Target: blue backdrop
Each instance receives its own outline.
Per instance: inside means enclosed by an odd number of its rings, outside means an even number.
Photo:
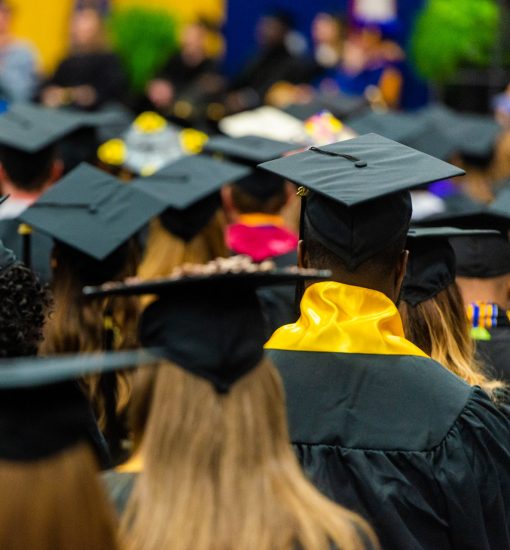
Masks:
[[[348,0],[227,0],[227,17],[224,31],[227,44],[225,67],[227,74],[232,75],[237,73],[246,61],[254,52],[256,48],[255,37],[255,26],[258,19],[263,14],[277,10],[284,10],[293,16],[298,30],[308,39],[310,34],[310,24],[314,16],[321,11],[342,12],[347,13],[348,5]],[[415,108],[427,101],[427,87],[414,74],[411,67],[406,67],[405,72],[405,81],[403,101],[403,107],[409,109]],[[428,0],[398,0],[398,13],[402,31],[402,42],[405,47],[416,15]]]

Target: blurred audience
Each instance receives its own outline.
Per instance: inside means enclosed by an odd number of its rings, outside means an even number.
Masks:
[[[71,20],[71,45],[69,55],[60,63],[55,72],[47,81],[42,88],[40,94],[41,103],[49,107],[57,107],[69,105],[87,110],[94,110],[111,101],[118,101],[123,98],[126,80],[118,57],[108,50],[105,39],[102,18],[100,12],[91,8],[84,8],[76,11]]]

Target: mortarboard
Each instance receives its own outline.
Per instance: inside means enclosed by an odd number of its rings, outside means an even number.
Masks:
[[[84,163],[77,167],[44,193],[39,199],[18,217],[21,221],[43,233],[99,261],[103,260],[118,248],[164,209],[164,205],[152,196],[138,189],[130,187],[104,172]]]
[[[136,284],[121,284],[111,283],[98,288],[84,288],[84,294],[95,297],[112,295],[157,294],[160,298],[148,307],[143,314],[140,326],[140,341],[145,347],[162,349],[163,356],[182,368],[211,382],[219,393],[227,392],[234,383],[257,366],[263,357],[263,346],[266,340],[262,310],[255,291],[260,287],[306,280],[323,279],[331,276],[331,272],[289,268],[266,271],[216,273],[208,275],[192,275],[176,278],[170,278]],[[232,265],[231,260],[221,260],[226,265]]]
[[[483,236],[474,236],[466,238],[452,238],[450,242],[455,253],[456,261],[456,269],[458,277],[486,279],[510,274],[510,243],[500,233]]]
[[[475,164],[485,164],[491,160],[497,140],[504,129],[490,116],[471,113],[458,113],[441,104],[436,104],[425,108],[419,112],[418,116],[432,122],[445,134],[449,137],[450,142],[454,144],[454,150],[463,156],[467,162]]]
[[[464,174],[461,169],[391,140],[374,134],[368,134],[354,139],[318,148],[313,146],[307,151],[259,165],[264,168],[304,187],[305,202],[302,206],[301,233],[306,228],[312,238],[317,240],[334,253],[352,270],[400,238],[407,232],[412,210],[409,190],[436,181]]]
[[[158,360],[155,355],[145,351],[103,354],[87,354],[75,356],[60,356],[56,357],[0,360],[0,459],[19,462],[39,460],[57,453],[81,441],[87,441],[94,446],[98,434],[88,400],[77,384],[77,380],[85,375],[135,367],[140,364],[155,364]]]
[[[414,225],[422,227],[448,226],[465,229],[474,229],[478,228],[498,231],[505,236],[510,228],[510,213],[499,207],[485,205],[480,203],[471,202],[463,205],[463,208],[459,211],[448,211],[430,216],[416,222]]]
[[[308,118],[325,109],[329,111],[336,117],[342,120],[348,117],[356,115],[362,111],[368,109],[368,102],[365,97],[353,96],[340,93],[342,92],[328,93],[323,92],[315,95],[309,103],[303,103],[291,104],[283,108],[283,111],[303,121],[307,120]]]
[[[455,281],[456,271],[456,262],[454,250],[449,242],[449,238],[465,239],[475,237],[483,238],[498,235],[496,231],[472,230],[465,230],[447,227],[434,227],[430,228],[413,228],[408,233],[406,248],[410,251],[406,274],[402,287],[401,298],[413,307],[435,296]]]
[[[360,134],[373,132],[418,150],[422,152],[443,160],[449,159],[455,150],[455,145],[448,133],[444,131],[441,125],[419,113],[412,114],[396,112],[379,113],[371,111],[350,119],[348,123],[350,127]]]
[[[217,136],[210,139],[203,148],[205,152],[222,155],[232,160],[252,167],[252,171],[243,178],[236,181],[236,185],[246,193],[261,200],[266,200],[283,189],[284,181],[281,177],[275,175],[262,172],[255,167],[260,163],[279,158],[283,155],[297,149],[298,145],[288,142],[281,142],[256,136],[245,136],[237,138],[233,138],[222,136]]]
[[[0,146],[7,146],[24,152],[28,154],[36,153],[56,143],[65,137],[83,128],[94,128],[103,123],[102,119],[95,114],[76,111],[47,108],[32,104],[24,103],[14,103],[5,114],[0,115]],[[113,121],[116,115],[105,115],[107,121]]]
[[[201,231],[221,205],[221,201],[218,192],[223,185],[236,181],[250,173],[250,169],[245,166],[225,161],[220,161],[204,155],[197,155],[182,158],[168,165],[152,176],[135,179],[129,186],[150,195],[162,205],[164,211],[160,217],[163,226],[169,231],[186,241],[190,240]]]

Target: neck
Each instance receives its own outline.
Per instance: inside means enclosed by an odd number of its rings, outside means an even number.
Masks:
[[[457,277],[456,281],[460,289],[465,305],[476,302],[494,303],[501,307],[506,308],[508,301],[508,276],[504,276],[490,279],[474,279],[461,277]]]
[[[51,184],[51,182],[46,182],[36,189],[34,190],[25,190],[18,187],[13,183],[9,181],[3,181],[1,185],[3,194],[8,195],[13,199],[22,200],[33,202],[39,198],[43,193]]]

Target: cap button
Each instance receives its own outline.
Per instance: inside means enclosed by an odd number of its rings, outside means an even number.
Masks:
[[[363,168],[367,166],[367,162],[362,160],[360,160],[355,162],[355,167],[359,168]]]

